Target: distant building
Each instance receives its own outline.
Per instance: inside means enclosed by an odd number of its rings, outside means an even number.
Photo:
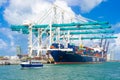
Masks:
[[[20,58],[17,56],[10,56],[10,60],[18,60]]]
[[[16,50],[17,54],[21,54],[22,52],[21,51],[21,47],[20,46],[16,46]]]
[[[115,60],[114,57],[114,52],[112,51],[108,54],[107,55],[107,61],[114,61]]]
[[[115,60],[114,57],[114,52],[112,50],[110,54],[110,59],[111,61]]]
[[[110,61],[111,59],[110,54],[107,54],[107,61]]]

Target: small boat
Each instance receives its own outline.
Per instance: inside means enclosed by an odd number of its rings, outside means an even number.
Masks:
[[[22,61],[20,65],[21,65],[22,68],[36,68],[43,67],[43,64],[38,60],[28,60],[26,61]]]

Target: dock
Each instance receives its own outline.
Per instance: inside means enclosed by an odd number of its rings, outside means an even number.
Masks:
[[[20,60],[0,60],[0,65],[15,65],[20,64]]]

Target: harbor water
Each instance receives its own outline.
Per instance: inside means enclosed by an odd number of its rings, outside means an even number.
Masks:
[[[44,64],[44,67],[35,69],[22,69],[20,65],[7,65],[5,66],[1,65],[0,68],[0,80],[120,80],[120,62],[105,62],[107,63],[93,64],[64,64],[59,65],[53,64]]]

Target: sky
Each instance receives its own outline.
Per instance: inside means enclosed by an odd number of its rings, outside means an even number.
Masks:
[[[16,46],[21,46],[22,50],[23,53],[27,53],[27,49],[28,43],[27,35],[11,31],[10,26],[13,24],[22,24],[23,22],[24,21],[29,19],[30,20],[35,20],[46,10],[54,3],[55,3],[61,6],[64,6],[64,8],[72,12],[76,15],[80,15],[87,18],[98,21],[108,21],[112,28],[115,32],[113,35],[118,37],[117,39],[113,40],[110,44],[110,51],[113,51],[114,53],[115,59],[120,60],[120,23],[120,4],[119,6],[120,0],[0,0],[0,56],[12,55],[16,55]]]

